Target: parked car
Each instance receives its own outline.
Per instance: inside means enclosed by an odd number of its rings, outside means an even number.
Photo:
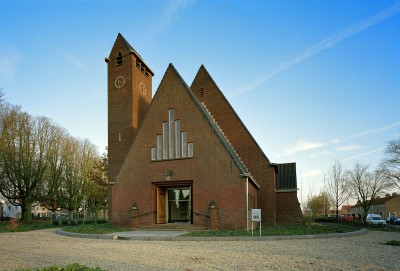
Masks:
[[[388,217],[386,220],[387,224],[394,224],[394,221],[397,219],[395,217],[391,216],[392,217]]]
[[[387,224],[385,220],[383,220],[381,216],[377,214],[368,214],[366,220],[367,223],[374,225],[385,225]]]
[[[396,225],[400,225],[400,217],[395,220],[392,222]]]
[[[343,214],[342,216],[342,220],[349,221],[354,221],[354,219],[353,215],[349,214]]]

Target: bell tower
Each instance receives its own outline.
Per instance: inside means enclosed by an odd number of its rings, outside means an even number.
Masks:
[[[116,180],[118,172],[123,163],[136,132],[144,118],[152,98],[152,78],[154,74],[141,57],[120,33],[119,33],[109,56],[105,60],[108,67],[108,157],[109,161],[108,170],[109,183],[113,184]]]

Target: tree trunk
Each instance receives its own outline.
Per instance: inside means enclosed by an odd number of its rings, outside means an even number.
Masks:
[[[32,220],[31,209],[32,203],[27,202],[27,201],[25,198],[22,202],[21,207],[21,218],[24,224],[25,223],[30,223]]]

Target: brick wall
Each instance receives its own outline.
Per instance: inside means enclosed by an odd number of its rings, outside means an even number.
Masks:
[[[290,192],[276,192],[276,207],[277,211],[276,222],[279,224],[302,224],[303,222],[302,215],[299,202],[297,196],[297,191]]]
[[[190,88],[200,101],[204,102],[213,115],[220,126],[246,166],[249,168],[250,172],[260,186],[258,197],[258,208],[262,208],[262,213],[263,223],[270,224],[275,224],[275,172],[269,161],[247,129],[235,112],[203,66],[201,66]]]
[[[209,227],[209,205],[213,199],[218,209],[219,223],[220,228],[246,228],[246,178],[241,177],[238,169],[229,154],[216,136],[214,131],[204,117],[190,95],[186,86],[174,68],[170,65],[153,100],[151,106],[120,171],[118,178],[113,187],[112,222],[117,225],[126,226],[130,224],[131,210],[132,203],[136,202],[142,216],[140,220],[140,225],[156,224],[156,186],[160,183],[167,184],[192,182],[193,225]],[[168,120],[168,110],[173,108],[175,113],[175,120],[181,120],[181,131],[187,131],[187,142],[194,142],[194,158],[157,161],[151,161],[151,148],[156,146],[157,135],[162,133],[162,123]],[[165,175],[168,170],[174,173],[167,182]]]

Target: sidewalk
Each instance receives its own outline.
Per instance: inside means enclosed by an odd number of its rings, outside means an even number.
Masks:
[[[366,233],[368,229],[364,229],[354,232],[307,235],[290,235],[268,236],[242,236],[220,237],[181,237],[191,231],[163,230],[140,230],[121,232],[116,232],[108,234],[88,234],[74,233],[63,231],[60,227],[56,231],[57,234],[71,237],[84,238],[100,239],[123,240],[134,240],[157,241],[253,241],[282,240],[305,239],[335,238],[362,235]]]

